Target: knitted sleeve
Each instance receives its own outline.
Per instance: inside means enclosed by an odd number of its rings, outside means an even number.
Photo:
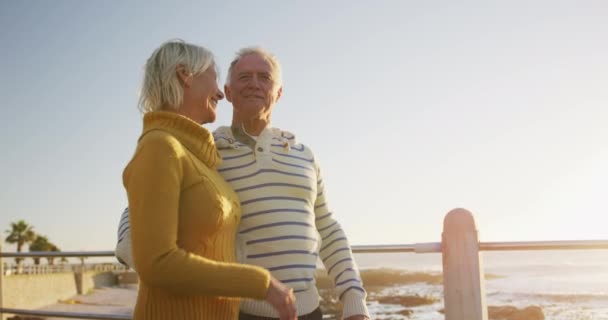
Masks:
[[[354,315],[364,315],[370,317],[365,301],[366,297],[366,293],[347,238],[345,233],[329,208],[326,198],[324,183],[321,176],[319,167],[315,162],[317,173],[317,196],[315,204],[316,227],[321,237],[320,257],[324,264],[327,271],[335,286],[336,292],[343,305],[343,310],[342,314],[344,318]]]
[[[142,281],[151,286],[160,287],[175,293],[263,299],[269,286],[270,276],[268,271],[258,267],[247,265],[214,261],[194,254],[177,247],[178,206],[183,172],[181,157],[185,156],[178,141],[167,135],[149,133],[141,139],[135,155],[123,173],[123,182],[128,194],[130,213],[130,230],[134,265]]]

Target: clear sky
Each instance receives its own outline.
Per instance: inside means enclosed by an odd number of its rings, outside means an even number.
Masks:
[[[166,40],[177,37],[206,47],[215,52],[223,83],[228,64],[240,47],[260,44],[276,54],[283,65],[284,95],[274,109],[273,125],[294,132],[299,140],[312,148],[321,164],[330,204],[353,244],[390,244],[440,241],[444,216],[451,208],[464,207],[474,212],[482,241],[608,239],[608,2],[604,1],[384,1],[184,1],[7,1],[0,1],[0,108],[0,178],[0,231],[9,228],[9,222],[24,219],[64,250],[113,250],[118,219],[127,202],[120,174],[134,150],[142,123],[136,105],[143,64],[152,51]],[[217,122],[210,129],[230,122],[231,106],[222,100]]]

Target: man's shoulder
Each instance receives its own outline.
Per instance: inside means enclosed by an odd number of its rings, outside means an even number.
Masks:
[[[215,144],[217,148],[221,151],[227,149],[233,149],[236,142],[236,140],[234,137],[234,133],[233,133],[231,128],[227,126],[221,126],[213,131],[213,140],[215,140]]]
[[[225,139],[233,138],[233,134],[230,126],[220,126],[213,131],[213,136],[215,141],[217,142],[218,140]]]
[[[306,151],[310,152],[310,148],[296,138],[296,134],[291,131],[286,130],[279,128],[274,127],[270,129],[274,140],[280,140],[289,145],[293,149],[301,151],[308,150]]]
[[[269,128],[270,132],[272,133],[273,137],[280,138],[289,142],[291,146],[292,145],[297,144],[295,134],[289,131],[281,129],[282,128],[271,127],[273,128]]]
[[[311,148],[307,145],[298,140],[293,132],[274,127],[271,129],[273,133],[273,140],[279,140],[286,147],[285,150],[292,156],[297,159],[305,160],[309,162],[315,162],[315,158],[314,153]]]

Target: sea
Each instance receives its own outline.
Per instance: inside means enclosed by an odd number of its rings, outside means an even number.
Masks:
[[[608,320],[608,250],[562,250],[558,251],[507,251],[481,252],[481,258],[485,274],[489,275],[485,281],[486,300],[487,306],[513,306],[519,308],[538,305],[542,309],[546,320]],[[411,308],[413,312],[409,317],[397,315],[399,310],[403,310],[404,306],[372,303],[369,307],[375,319],[399,319],[444,320],[444,315],[439,312],[443,307],[443,286],[423,283],[417,284],[387,288],[383,295],[417,295],[435,297],[440,300],[435,304]],[[442,268],[441,254],[433,253],[421,254],[409,253],[355,254],[360,269],[378,269],[383,268],[415,272],[423,272],[440,275]]]

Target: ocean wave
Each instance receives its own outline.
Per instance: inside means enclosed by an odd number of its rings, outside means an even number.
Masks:
[[[542,310],[546,319],[557,320],[608,320],[608,287],[603,287],[603,291],[596,291],[603,286],[587,286],[586,283],[578,284],[570,280],[547,278],[540,279],[533,276],[522,277],[510,274],[486,274],[486,304],[495,313],[502,310],[536,308],[535,311]],[[364,285],[368,293],[368,305],[375,319],[439,319],[444,317],[440,313],[443,308],[443,288],[441,272],[425,272],[386,268],[360,270]],[[337,306],[338,302],[335,298],[327,298],[334,295],[331,291],[331,281],[323,270],[319,270],[317,282],[325,301],[333,301]],[[324,310],[335,310],[337,316],[340,309],[323,303]]]
[[[418,283],[423,283],[435,285],[442,283],[443,279],[442,274],[437,272],[411,272],[402,270],[383,268],[379,268],[375,269],[368,269],[359,271],[365,287],[383,287],[408,285]],[[316,275],[317,285],[320,289],[331,287],[331,281],[324,270],[318,270]]]
[[[518,293],[513,295],[515,299],[528,300],[541,300],[558,303],[571,303],[594,302],[608,302],[608,293],[541,293],[537,293],[533,294],[527,293]]]

